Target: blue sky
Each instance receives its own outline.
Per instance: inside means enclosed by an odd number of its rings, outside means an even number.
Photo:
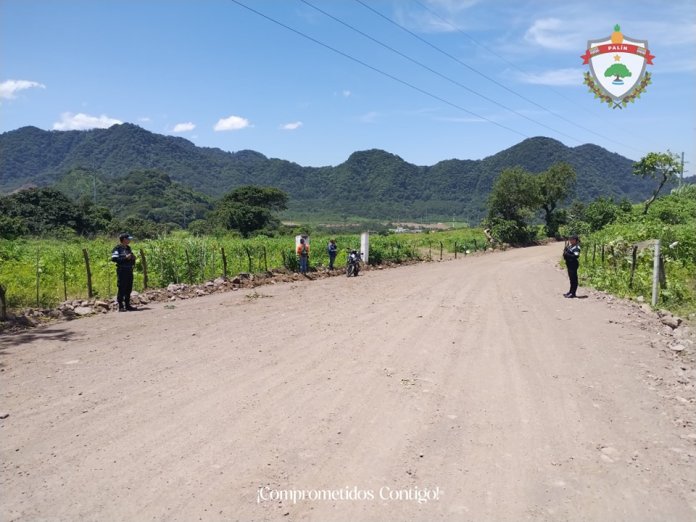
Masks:
[[[371,0],[315,0],[238,0],[242,3],[298,32],[294,32],[229,0],[0,0],[0,133],[30,124],[46,130],[88,129],[129,121],[157,133],[184,137],[197,145],[232,151],[250,149],[307,166],[338,165],[356,150],[382,148],[412,163],[428,166],[445,159],[480,159],[535,135],[551,136],[572,147],[591,142],[635,160],[651,151],[685,152],[687,175],[696,171],[696,1],[639,1]],[[595,100],[582,83],[582,58],[588,40],[607,37],[617,22],[626,36],[648,41],[655,65],[647,66],[654,79],[640,99],[621,111]]]

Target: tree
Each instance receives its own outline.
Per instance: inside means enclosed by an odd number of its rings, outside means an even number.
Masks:
[[[272,211],[280,211],[286,209],[288,197],[286,193],[278,189],[271,187],[244,186],[236,189],[227,194],[218,202],[210,216],[210,221],[215,225],[219,225],[228,229],[238,230],[244,237],[248,237],[252,232],[275,225]]]
[[[606,70],[604,74],[605,77],[615,76],[615,83],[622,83],[622,78],[626,77],[630,77],[633,75],[628,68],[624,64],[620,63],[615,63]]]
[[[519,167],[504,169],[493,186],[489,199],[488,225],[490,226],[493,236],[506,243],[521,244],[530,242],[534,237],[534,233],[527,223],[527,219],[531,218],[534,212],[539,206],[539,192],[533,175]]]
[[[576,176],[574,169],[569,164],[563,163],[556,163],[546,171],[538,175],[535,179],[537,187],[539,203],[545,214],[545,227],[547,237],[555,237],[558,233],[559,224],[563,224],[563,220],[557,209],[558,204],[569,197],[575,188]]]
[[[633,166],[633,173],[639,177],[655,179],[658,184],[651,197],[645,203],[643,215],[647,214],[650,206],[656,199],[660,191],[668,182],[676,179],[681,170],[681,165],[678,155],[673,153],[668,150],[666,153],[657,153],[653,152],[649,153]]]

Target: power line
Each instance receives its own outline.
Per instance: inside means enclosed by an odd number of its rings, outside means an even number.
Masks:
[[[530,136],[490,119],[480,115],[446,99],[425,90],[395,76],[335,48],[308,35],[252,8],[237,0],[229,0],[232,2],[278,25],[334,52],[369,69],[430,97],[482,120],[486,121],[506,130],[526,138],[530,138]]]
[[[489,102],[529,121],[547,129],[555,133],[566,137],[582,144],[582,140],[576,138],[525,115],[495,100],[472,89],[452,78],[443,74],[423,63],[399,51],[369,35],[346,22],[338,18],[316,6],[307,0],[300,0],[300,1],[328,17],[383,47],[411,62],[473,94]]]
[[[591,129],[574,122],[559,114],[543,106],[521,94],[483,73],[451,54],[426,40],[390,18],[378,11],[361,0],[353,0],[375,14],[414,37],[425,44],[476,74],[480,76],[518,97],[551,114],[572,125],[582,129],[604,139],[615,143],[639,152],[641,151],[627,144],[618,141],[610,137],[601,134]]]

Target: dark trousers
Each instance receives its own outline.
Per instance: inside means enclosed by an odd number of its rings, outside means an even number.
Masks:
[[[570,288],[569,292],[571,295],[575,295],[578,287],[578,271],[579,263],[567,262],[567,268],[570,284]]]
[[[335,252],[331,252],[330,254],[329,252],[329,269],[333,269],[336,256],[336,254]]]
[[[133,286],[133,268],[117,268],[117,288],[118,286],[117,300],[120,308],[130,306],[130,296]]]

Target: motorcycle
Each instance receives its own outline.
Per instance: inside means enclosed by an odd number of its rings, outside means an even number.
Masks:
[[[355,250],[351,250],[349,254],[348,253],[346,272],[348,278],[352,276],[357,277],[360,269],[360,265],[362,261],[362,253]]]

